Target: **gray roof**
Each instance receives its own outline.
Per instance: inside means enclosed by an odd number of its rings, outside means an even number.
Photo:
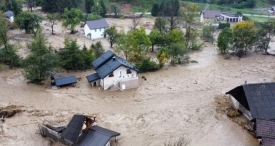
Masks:
[[[88,81],[88,82],[92,82],[101,78],[99,76],[97,73],[95,73],[87,76],[86,77]]]
[[[98,20],[86,21],[86,23],[91,30],[94,29],[101,28],[105,28],[109,27],[109,26],[106,20],[104,19],[100,19]]]
[[[256,119],[255,122],[256,125],[254,130],[255,130],[256,135],[258,138],[262,138],[263,137],[275,139],[275,121],[267,120],[260,119]]]
[[[7,16],[5,17],[9,17],[14,16],[13,12],[11,11],[6,11],[4,14]]]
[[[92,62],[93,67],[96,69],[101,66],[101,65],[105,63],[111,58],[115,55],[112,51],[109,50],[107,51],[99,57]]]
[[[76,146],[105,146],[109,140],[113,137],[121,135],[120,134],[120,133],[113,131],[97,126],[93,126],[93,127],[81,135],[79,139],[75,145]]]
[[[261,145],[262,146],[274,146],[275,144],[275,139],[267,138],[262,138]]]
[[[227,16],[230,17],[239,17],[239,15],[237,14],[226,13],[222,13],[222,14]]]
[[[68,141],[70,141],[70,143],[75,143],[78,139],[82,129],[85,118],[85,116],[83,115],[74,115],[64,131],[61,133],[61,137],[65,138]]]
[[[112,58],[107,61],[107,62],[102,65],[97,69],[96,70],[96,71],[101,79],[105,78],[108,75],[117,69],[118,67],[123,66],[124,66],[131,69],[138,71],[133,65],[124,59],[117,56],[113,56]]]
[[[221,11],[219,10],[205,10],[203,11],[202,11],[204,19],[205,18],[215,18],[220,16],[221,15]]]
[[[252,119],[264,119],[268,120],[275,119],[275,83],[258,83],[256,84],[248,84],[240,86],[237,87],[233,89],[226,93],[231,95],[243,106],[248,110],[251,112]]]
[[[53,79],[55,80],[55,86],[64,86],[72,84],[77,83],[77,80],[75,76],[70,76],[66,77],[62,77]]]

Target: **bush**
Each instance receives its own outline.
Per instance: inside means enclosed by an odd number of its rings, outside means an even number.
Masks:
[[[7,50],[6,52],[4,48],[0,49],[0,62],[4,64],[9,65],[10,68],[16,67],[20,67],[22,62],[22,60],[16,53],[17,49],[16,46],[8,44],[7,46]]]
[[[219,23],[218,29],[223,29],[227,27],[230,28],[230,23]]]
[[[136,68],[141,72],[152,72],[158,70],[159,70],[159,65],[155,62],[150,60],[150,58],[147,58],[145,59],[140,62],[136,63]]]

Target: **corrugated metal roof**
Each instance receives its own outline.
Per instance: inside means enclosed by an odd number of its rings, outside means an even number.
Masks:
[[[7,17],[15,16],[14,15],[12,11],[8,11],[4,13],[6,16]]]
[[[215,18],[220,16],[221,15],[221,11],[219,10],[206,10],[204,11],[203,12],[203,17],[206,18]]]
[[[80,133],[82,129],[85,118],[85,116],[83,115],[74,115],[64,131],[61,133],[61,137],[72,143],[74,143],[78,140]]]
[[[264,119],[268,120],[275,119],[275,83],[258,83],[256,84],[249,84],[240,86],[233,89],[226,93],[231,95],[238,101],[248,110],[251,112],[251,115],[253,119],[257,118],[258,119]]]
[[[262,141],[261,146],[275,146],[275,139],[266,138],[262,138]]]
[[[72,84],[77,83],[77,80],[75,76],[70,76],[66,77],[62,77],[53,79],[55,80],[55,86],[63,86]]]
[[[267,120],[260,119],[256,119],[255,123],[256,125],[255,129],[256,135],[257,137],[262,138],[262,137],[271,138],[275,139],[275,121]]]
[[[96,69],[106,62],[115,55],[112,51],[109,50],[107,51],[99,57],[92,62],[93,67]]]
[[[86,21],[86,23],[91,30],[94,29],[101,28],[105,28],[109,27],[109,26],[106,20],[104,19],[100,19],[98,20]]]
[[[93,126],[92,128],[82,134],[79,139],[75,145],[76,146],[105,146],[108,141],[109,141],[111,137],[118,136],[120,135],[120,133],[113,131],[97,126]]]
[[[87,76],[86,77],[88,81],[88,82],[92,82],[101,78],[99,76],[97,73],[95,73]]]

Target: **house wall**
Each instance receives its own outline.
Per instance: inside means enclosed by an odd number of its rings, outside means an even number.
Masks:
[[[250,120],[252,119],[251,112],[249,111],[237,101],[234,97],[230,95],[230,97],[229,98],[232,104],[235,109],[239,109],[249,121]]]
[[[102,80],[102,84],[100,85],[103,85],[104,90],[107,90],[111,85],[115,83],[117,84],[122,81],[125,80],[137,80],[138,78],[137,73],[136,71],[131,69],[131,74],[127,74],[127,69],[129,69],[123,66],[121,66],[118,68],[113,72],[114,76],[112,77],[107,76]],[[128,89],[127,87],[126,85],[126,89]]]
[[[13,23],[14,21],[14,16],[10,16],[12,17],[9,17],[10,22]]]
[[[204,23],[203,12],[201,12],[200,21],[202,23]]]
[[[229,22],[237,22],[242,21],[242,16],[235,17],[231,17],[223,14],[221,14],[221,18],[226,21],[227,21],[228,18],[229,20]]]
[[[108,143],[104,146],[110,146],[110,141],[108,141]]]
[[[90,29],[87,24],[85,24],[84,29],[85,37],[89,38],[90,39],[97,39],[105,37],[104,36],[104,32],[106,28],[99,28],[90,30]],[[91,34],[91,38],[87,35],[90,33]]]

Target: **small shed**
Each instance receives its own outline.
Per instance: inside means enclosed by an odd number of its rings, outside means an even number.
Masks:
[[[234,107],[238,109],[243,112],[244,115],[250,120],[255,119],[259,119],[274,120],[275,118],[275,83],[271,82],[273,83],[265,83],[247,84],[239,86],[225,93],[231,95],[230,98],[233,103]]]
[[[98,20],[86,21],[86,23],[84,27],[84,32],[86,37],[93,40],[93,39],[97,39],[105,37],[104,36],[104,32],[109,26],[106,20],[105,19],[102,19]]]
[[[65,86],[71,85],[77,83],[77,80],[75,76],[71,76],[63,77],[56,78],[52,76],[51,78],[52,80],[52,86],[60,87]]]

